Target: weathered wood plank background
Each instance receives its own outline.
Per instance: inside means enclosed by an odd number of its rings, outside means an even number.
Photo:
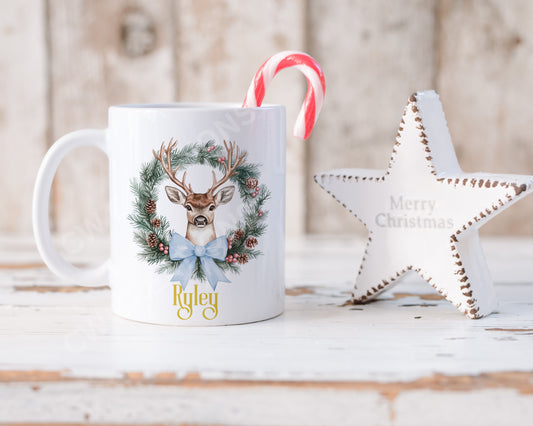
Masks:
[[[533,145],[530,141],[533,114],[529,99],[533,91],[533,33],[529,30],[533,17],[533,4],[525,0],[506,1],[408,0],[401,2],[353,0],[246,1],[230,0],[20,0],[13,2],[1,0],[0,9],[0,191],[4,208],[0,209],[0,232],[31,233],[31,194],[38,165],[47,147],[59,136],[74,129],[106,126],[107,105],[128,102],[200,101],[240,101],[256,68],[270,55],[282,49],[304,49],[320,60],[326,74],[328,89],[324,110],[312,139],[305,144],[292,139],[290,131],[305,90],[305,80],[293,70],[278,76],[268,92],[267,101],[285,104],[288,108],[288,119],[287,230],[289,234],[364,232],[351,216],[317,188],[310,177],[316,172],[335,167],[385,167],[404,103],[412,91],[433,88],[440,92],[460,162],[465,170],[533,174]],[[51,213],[55,229],[71,236],[107,233],[107,161],[101,153],[89,149],[68,155],[56,179]],[[533,222],[527,220],[533,208],[531,197],[489,223],[483,231],[496,234],[533,235]]]

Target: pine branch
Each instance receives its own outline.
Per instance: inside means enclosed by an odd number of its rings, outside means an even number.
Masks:
[[[196,261],[195,266],[192,277],[201,281],[204,281],[206,278],[205,274],[202,268],[200,258],[197,258]]]
[[[162,273],[166,273],[173,274],[181,262],[179,261],[172,261],[171,263],[167,262],[161,265],[156,269],[157,273],[161,274]]]
[[[224,261],[220,261],[215,259],[216,260],[214,260],[218,267],[224,271],[225,272],[229,271],[234,273],[239,271],[239,265],[234,263],[229,263]]]

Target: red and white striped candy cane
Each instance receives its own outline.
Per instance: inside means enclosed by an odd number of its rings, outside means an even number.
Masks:
[[[325,92],[325,79],[322,70],[316,61],[310,56],[304,53],[295,51],[284,51],[274,55],[265,62],[259,69],[252,80],[245,99],[243,103],[243,107],[256,107],[261,106],[265,95],[265,91],[271,81],[278,72],[286,68],[295,68],[304,74],[307,79],[308,85],[306,97],[298,115],[293,131],[294,135],[300,139],[307,139],[310,134],[317,119],[322,106]]]

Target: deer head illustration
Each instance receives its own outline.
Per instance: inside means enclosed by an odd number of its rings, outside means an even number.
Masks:
[[[235,191],[235,186],[231,185],[218,189],[236,174],[237,167],[243,163],[247,153],[240,154],[239,149],[234,142],[224,143],[227,155],[224,165],[224,175],[221,179],[217,179],[214,169],[212,172],[213,184],[205,193],[195,193],[190,184],[185,184],[186,172],[184,172],[181,180],[175,176],[181,164],[172,169],[171,158],[171,153],[178,143],[171,140],[166,148],[163,142],[158,155],[154,149],[153,156],[159,161],[169,178],[177,187],[169,186],[165,187],[166,194],[171,202],[182,205],[187,211],[187,229],[185,237],[195,245],[203,246],[216,238],[214,223],[215,210],[221,205],[226,204],[232,199]]]

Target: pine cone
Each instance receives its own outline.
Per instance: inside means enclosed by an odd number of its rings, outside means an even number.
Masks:
[[[249,259],[247,254],[244,253],[238,257],[237,262],[242,265],[248,263]]]
[[[242,240],[244,237],[244,231],[241,229],[239,229],[235,231],[234,235],[234,239],[238,240]]]
[[[248,177],[246,181],[246,186],[250,189],[255,189],[258,183],[258,179],[252,177]]]
[[[159,218],[154,218],[151,222],[154,227],[156,228],[160,228],[161,226],[161,222]]]
[[[159,242],[159,241],[155,233],[150,233],[147,238],[147,243],[149,247],[156,247]]]
[[[146,213],[151,214],[155,213],[156,209],[156,203],[153,199],[149,199],[146,203],[145,205],[145,209]]]
[[[247,238],[245,242],[246,247],[250,249],[254,248],[257,244],[258,242],[256,238],[251,236]]]

